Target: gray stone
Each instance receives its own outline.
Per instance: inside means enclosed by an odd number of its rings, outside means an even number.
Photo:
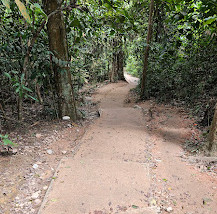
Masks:
[[[53,152],[51,149],[48,149],[47,152],[50,156]]]
[[[66,120],[70,120],[70,117],[68,116],[63,116],[63,118],[61,119]]]

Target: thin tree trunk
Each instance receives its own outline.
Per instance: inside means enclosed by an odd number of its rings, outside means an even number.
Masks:
[[[42,106],[43,103],[43,101],[40,91],[40,87],[38,83],[36,81],[35,89],[39,102]]]
[[[20,122],[23,118],[23,96],[18,95],[17,109],[18,113],[18,119]]]
[[[145,90],[146,79],[147,75],[148,63],[149,52],[151,39],[152,35],[153,18],[154,4],[154,0],[151,0],[150,7],[149,15],[148,28],[147,39],[146,44],[147,42],[146,46],[147,44],[145,51],[144,58],[144,62],[142,78],[141,83],[141,95],[140,93],[141,98],[144,98]]]
[[[124,75],[124,53],[122,49],[122,44],[119,51],[117,62],[118,64],[118,79],[121,80],[125,80]]]
[[[57,89],[58,105],[59,117],[68,116],[73,120],[77,120],[77,116],[75,102],[73,89],[71,72],[70,71],[69,66],[61,66],[58,64],[54,64],[53,68],[55,77],[56,91]],[[60,11],[49,18],[47,26],[48,28],[49,45],[51,51],[57,59],[64,61],[69,61],[66,33],[64,18],[62,11]],[[61,4],[59,0],[44,0],[44,4],[46,9],[47,14],[49,14],[61,7]]]
[[[112,65],[110,75],[110,81],[112,82],[116,82],[118,80],[124,80],[124,73],[123,68],[124,58],[124,54],[122,48],[122,42],[120,37],[116,38],[114,38],[113,43],[113,52]]]
[[[211,124],[209,133],[208,138],[208,149],[211,153],[212,154],[217,153],[217,102],[215,106],[215,111],[212,122]]]
[[[117,42],[115,38],[114,37],[112,45],[113,49],[112,62],[112,64],[110,74],[109,76],[110,82],[116,82],[117,80],[117,75],[118,77],[117,70],[117,52],[116,54]]]

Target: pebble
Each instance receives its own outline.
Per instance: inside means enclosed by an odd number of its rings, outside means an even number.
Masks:
[[[37,205],[41,204],[41,200],[39,199],[37,199],[34,201],[36,205]]]
[[[34,164],[33,167],[35,169],[39,168],[38,167],[38,164]]]
[[[36,136],[36,138],[41,138],[43,136],[41,134],[37,133]]]
[[[39,192],[34,192],[36,193],[33,193],[31,197],[33,200],[38,198],[39,196]]]
[[[171,212],[173,211],[173,208],[171,207],[169,207],[165,210],[170,213]]]
[[[35,209],[31,209],[30,212],[33,213],[35,212]]]
[[[62,151],[62,154],[66,154],[68,152],[66,151]]]
[[[48,188],[48,186],[44,186],[43,189],[43,190],[47,190]]]
[[[92,101],[92,97],[85,97],[85,101],[88,102]]]
[[[51,149],[48,149],[47,152],[50,156],[53,152]]]
[[[14,153],[15,155],[18,151],[18,149],[14,148],[12,150],[13,155]]]
[[[135,105],[134,108],[142,109],[141,108],[143,107],[137,106],[139,105]]]
[[[61,119],[66,120],[70,120],[70,117],[68,116],[63,116],[63,118]]]

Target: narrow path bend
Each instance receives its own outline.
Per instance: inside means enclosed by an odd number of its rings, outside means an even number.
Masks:
[[[151,182],[148,163],[149,158],[146,153],[146,142],[147,135],[144,131],[141,112],[137,109],[124,107],[124,101],[129,90],[132,86],[122,81],[121,83],[111,84],[100,89],[94,99],[101,101],[102,115],[83,137],[81,146],[74,158],[69,158],[62,160],[58,170],[57,176],[45,200],[44,207],[40,212],[42,214],[60,214],[64,213],[71,214],[87,214],[130,213],[143,213],[152,214],[157,213],[152,209],[148,207],[148,195]]]
[[[81,140],[80,147],[74,157],[62,160],[58,169],[57,174],[51,185],[39,213],[40,214],[139,214],[173,213],[178,214],[213,214],[217,213],[217,178],[208,174],[195,169],[194,165],[189,165],[188,161],[181,157],[184,151],[180,145],[193,134],[192,123],[192,119],[185,119],[185,113],[178,113],[178,109],[150,103],[149,101],[142,104],[143,111],[139,108],[128,107],[123,103],[129,91],[133,86],[121,81],[120,83],[110,84],[99,89],[95,95],[95,100],[100,102],[101,110],[102,108],[101,116],[89,129]],[[153,115],[149,115],[148,111],[153,111]]]

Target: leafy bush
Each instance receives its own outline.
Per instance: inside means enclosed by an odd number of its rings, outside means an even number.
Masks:
[[[8,135],[1,135],[0,133],[0,146],[2,146],[13,147],[17,145],[14,143],[10,140],[9,140],[8,136],[9,137]]]
[[[163,101],[175,99],[185,101],[189,103],[193,103],[196,100],[206,96],[210,97],[217,96],[217,91],[215,85],[217,78],[217,70],[215,69],[217,65],[217,56],[215,48],[215,45],[212,44],[208,46],[203,46],[197,51],[192,50],[193,54],[192,55],[184,58],[176,57],[175,53],[170,50],[166,50],[163,54],[156,49],[151,51],[150,61],[147,80],[147,88],[148,96],[152,96],[157,98]]]

